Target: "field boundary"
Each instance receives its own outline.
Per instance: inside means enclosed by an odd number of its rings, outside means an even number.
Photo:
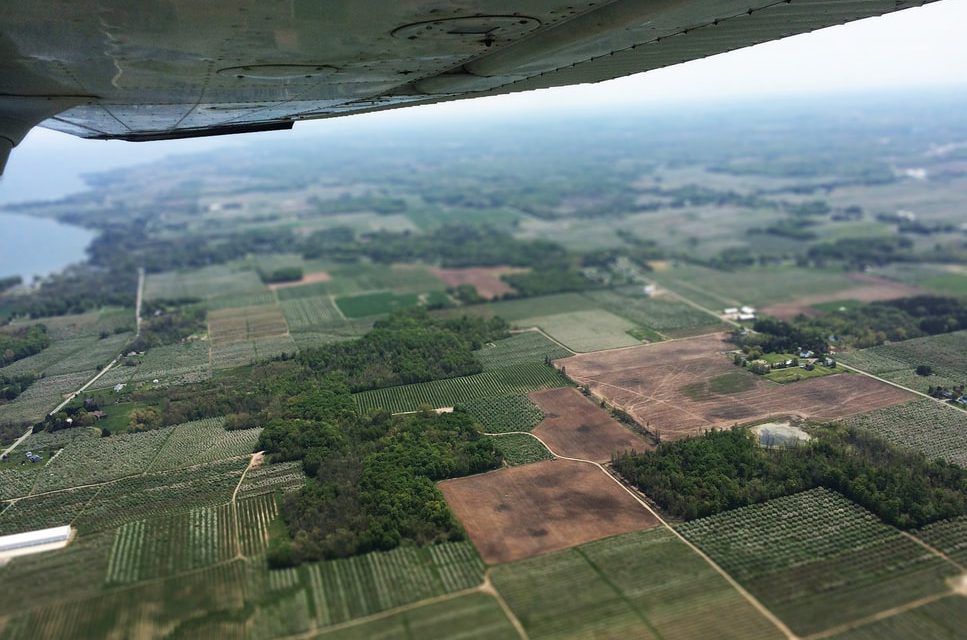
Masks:
[[[564,456],[557,453],[535,434],[528,432],[507,432],[511,433],[523,433],[537,440],[543,445],[557,458],[592,465],[596,467],[630,496],[678,539],[699,556],[718,573],[745,599],[760,613],[790,640],[799,640],[799,636],[795,634],[777,617],[706,554],[671,526],[661,515],[601,464],[593,461],[583,459]]]
[[[892,386],[931,400],[943,406],[949,407],[967,414],[967,409],[962,408],[933,397],[911,388],[904,386],[900,384],[880,377],[876,375],[858,368],[837,361],[837,365],[844,368]]]

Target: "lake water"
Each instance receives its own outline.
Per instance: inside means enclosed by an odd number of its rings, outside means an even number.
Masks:
[[[95,232],[80,227],[64,224],[53,220],[0,212],[0,277],[20,274],[27,282],[35,275],[45,275],[62,269],[69,265],[83,261],[86,257],[85,250],[95,236]]]

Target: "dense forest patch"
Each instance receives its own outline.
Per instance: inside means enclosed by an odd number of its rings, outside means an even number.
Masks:
[[[873,512],[887,523],[906,529],[918,527],[935,521],[967,514],[967,471],[943,461],[930,461],[920,453],[904,451],[863,430],[833,425],[818,428],[809,444],[783,449],[762,449],[748,430],[712,431],[703,436],[664,444],[652,452],[619,454],[614,460],[615,469],[647,494],[669,513],[687,519],[702,517],[821,486],[838,492]]]

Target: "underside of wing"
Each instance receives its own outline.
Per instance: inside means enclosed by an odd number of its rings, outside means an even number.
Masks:
[[[634,0],[582,2],[551,0],[517,3],[503,1],[269,0],[33,0],[0,7],[0,158],[35,124],[92,139],[154,140],[292,127],[293,121],[612,79],[920,4],[901,0]]]

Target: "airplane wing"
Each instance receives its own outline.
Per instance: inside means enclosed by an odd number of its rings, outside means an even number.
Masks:
[[[525,3],[490,0],[385,1],[377,0],[33,0],[0,5],[0,172],[9,151],[35,124],[87,138],[141,141],[290,128],[296,121],[605,80],[637,73],[825,27],[924,4],[905,0],[566,0],[537,0]]]

